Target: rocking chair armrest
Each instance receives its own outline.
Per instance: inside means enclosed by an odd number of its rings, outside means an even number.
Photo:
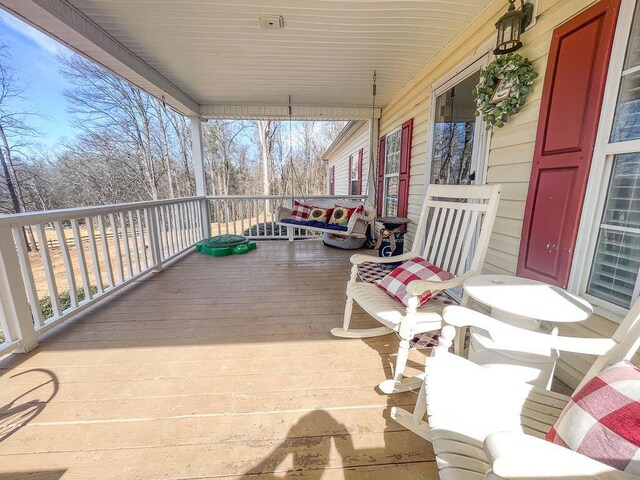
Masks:
[[[531,349],[555,349],[570,352],[594,355],[602,355],[608,353],[617,343],[611,338],[589,338],[560,336],[528,330],[513,326],[476,311],[464,307],[454,306],[444,308],[443,315],[445,323],[457,327],[475,327],[487,331],[496,344],[507,345],[511,348],[521,351],[534,351]]]
[[[378,257],[373,255],[359,254],[355,254],[350,257],[350,262],[354,265],[359,265],[363,263],[370,262],[382,264],[386,264],[400,262],[408,261],[416,256],[416,254],[412,252],[408,252],[401,255],[388,257]]]
[[[440,282],[432,281],[415,280],[409,283],[407,287],[408,293],[414,296],[419,296],[428,291],[441,291],[462,286],[465,281],[475,275],[473,272],[468,272],[463,275],[457,276],[449,280],[441,281]]]
[[[518,432],[498,432],[488,436],[484,443],[484,448],[490,461],[492,470],[486,478],[539,480],[564,479],[580,479],[591,478],[611,480],[630,480],[639,478],[621,471],[566,448],[547,441],[543,439]]]

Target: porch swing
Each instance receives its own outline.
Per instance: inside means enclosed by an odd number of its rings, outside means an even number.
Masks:
[[[293,241],[295,229],[324,234],[325,244],[341,248],[349,249],[360,248],[367,237],[367,231],[374,221],[376,211],[375,206],[364,204],[358,201],[343,201],[339,207],[346,211],[353,210],[346,226],[329,223],[329,219],[325,222],[321,222],[308,217],[310,211],[314,208],[336,209],[333,198],[330,205],[324,204],[311,206],[306,204],[306,196],[301,192],[302,203],[292,201],[292,209],[281,205],[278,210],[276,224],[287,228],[289,240]],[[291,196],[294,197],[294,179],[297,175],[293,161],[292,126],[292,111],[291,96],[289,96],[288,114],[289,118],[290,151],[291,187]],[[372,112],[375,112],[376,80],[376,72],[373,76],[373,93]],[[370,149],[370,160],[369,177],[373,171],[372,164],[373,159],[372,154],[373,149]]]

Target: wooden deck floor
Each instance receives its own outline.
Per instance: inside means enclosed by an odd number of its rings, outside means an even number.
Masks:
[[[437,479],[437,472],[431,445],[388,419],[391,405],[414,405],[415,393],[386,397],[373,390],[375,385],[389,375],[397,340],[391,335],[370,341],[335,339],[327,331],[341,324],[350,253],[327,248],[317,241],[295,242],[263,242],[252,254],[216,259],[194,253],[50,335],[31,354],[11,356],[0,363],[0,479],[221,479],[297,477],[331,479]],[[356,324],[372,325],[364,313],[356,309]],[[419,367],[421,355],[414,351],[414,366]]]

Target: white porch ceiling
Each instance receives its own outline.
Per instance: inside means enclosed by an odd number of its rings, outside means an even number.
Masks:
[[[350,117],[361,118],[371,104],[371,74],[376,69],[378,81],[378,106],[383,106],[449,42],[493,0],[226,0],[0,0],[1,5],[158,96],[167,95],[169,103],[188,114],[197,111],[204,115],[234,111],[230,106],[285,106],[290,94],[295,108],[306,107],[310,113],[317,107],[332,107],[328,114],[337,117],[340,108],[351,108]],[[265,14],[284,16],[283,30],[262,30],[257,17]]]

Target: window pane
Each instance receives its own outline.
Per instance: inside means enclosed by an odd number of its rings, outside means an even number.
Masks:
[[[620,88],[611,136],[611,142],[618,142],[637,139],[640,139],[640,72],[625,72],[640,65],[640,16],[638,13],[639,4],[638,3],[634,16],[633,23],[627,48],[623,75]]]
[[[391,177],[386,179],[386,186],[385,197],[386,201],[385,208],[385,216],[390,216],[392,217],[397,215],[398,197],[398,177]]]
[[[640,16],[638,11],[640,4],[636,5],[636,10],[634,14],[633,24],[627,49],[624,70],[640,65]]]
[[[394,174],[399,172],[400,152],[400,131],[395,132],[395,133],[387,135],[385,151],[385,174]]]
[[[358,188],[358,180],[351,180],[350,183],[350,194],[353,195],[359,195]]]
[[[440,184],[469,184],[472,165],[474,142],[474,131],[476,125],[474,87],[478,84],[480,77],[480,72],[476,72],[449,90],[436,97],[435,113],[435,122],[433,126],[433,140],[431,170],[431,183]]]
[[[587,293],[628,309],[634,299],[634,293],[640,266],[640,154],[627,154],[615,156],[613,167],[591,272],[587,289]]]
[[[623,76],[614,119],[614,123],[611,136],[611,142],[618,142],[637,139],[640,139],[640,71]]]
[[[349,177],[353,180],[354,179],[358,179],[359,171],[359,166],[357,158],[351,161],[351,171],[350,173],[351,177]]]

